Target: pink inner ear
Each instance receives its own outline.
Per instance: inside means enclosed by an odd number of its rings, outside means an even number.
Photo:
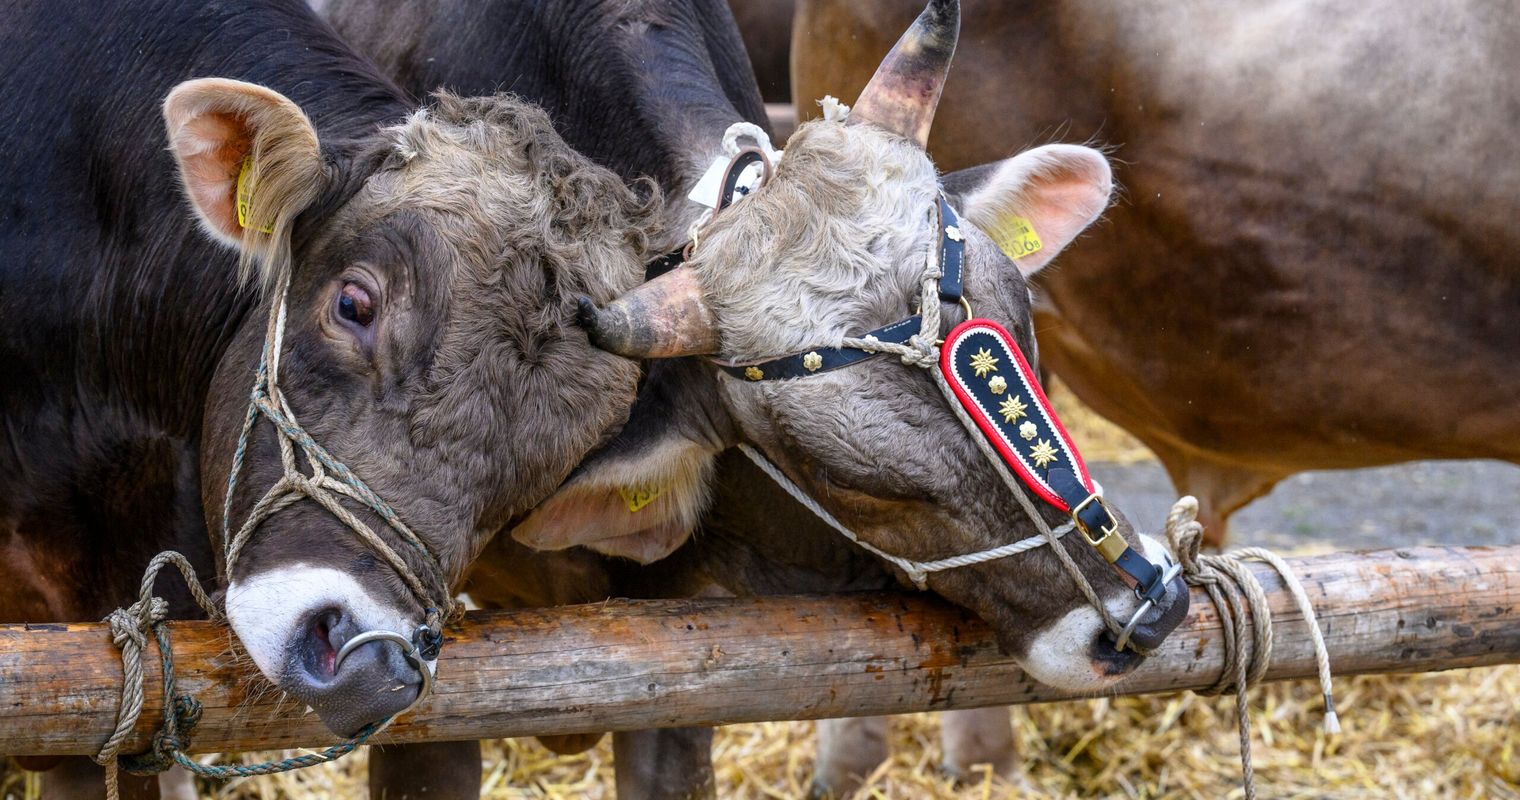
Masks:
[[[1105,210],[1112,191],[1112,175],[1106,159],[1094,149],[1071,145],[1052,145],[1025,152],[1002,163],[987,182],[966,197],[966,215],[1009,255],[1027,276],[1045,266]]]
[[[684,543],[691,533],[690,527],[681,518],[676,490],[658,498],[636,511],[630,511],[627,501],[614,489],[599,487],[573,487],[562,491],[548,500],[510,533],[516,540],[535,549],[556,550],[576,546],[583,546],[606,555],[628,558],[646,564],[664,557]]]
[[[250,136],[242,121],[230,114],[209,112],[194,117],[184,124],[176,138],[175,146],[180,155],[187,190],[200,213],[219,233],[234,240],[241,236],[242,228],[238,223],[236,211],[236,183],[241,164],[251,145]]]

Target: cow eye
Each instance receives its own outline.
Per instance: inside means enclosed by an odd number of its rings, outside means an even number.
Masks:
[[[346,282],[343,287],[337,299],[337,310],[338,316],[362,327],[369,327],[374,319],[374,309],[370,295],[364,288],[353,282]]]

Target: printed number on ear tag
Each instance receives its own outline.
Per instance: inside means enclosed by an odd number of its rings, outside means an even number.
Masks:
[[[1021,216],[1012,216],[989,233],[997,245],[1008,256],[1015,259],[1027,257],[1043,249],[1043,243],[1030,220]]]
[[[667,491],[668,487],[662,486],[640,486],[630,487],[624,486],[617,489],[620,496],[624,501],[630,513],[637,513],[655,501]]]
[[[247,228],[252,196],[252,188],[249,176],[252,165],[252,157],[245,157],[242,162],[237,180],[235,200],[237,219],[240,227]],[[273,233],[273,226],[259,227],[259,231],[266,234]]]

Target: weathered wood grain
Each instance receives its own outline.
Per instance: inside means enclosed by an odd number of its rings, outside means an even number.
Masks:
[[[444,647],[436,696],[384,734],[387,741],[443,740],[888,713],[1057,700],[1069,695],[1034,683],[997,651],[987,627],[955,608],[921,595],[871,594],[766,599],[621,602],[533,611],[471,613]],[[1293,560],[1319,613],[1337,674],[1428,671],[1520,661],[1520,547],[1499,548],[1417,548],[1320,556]],[[92,754],[113,727],[121,668],[103,624],[0,626],[0,754]],[[208,622],[172,625],[180,684],[206,705],[193,749],[215,751],[319,745],[333,740],[313,715],[271,690],[245,659],[235,658],[229,632]],[[1162,650],[1122,685],[1119,693],[1173,691],[1210,685],[1221,668],[1217,619],[1204,596],[1196,593],[1190,618]],[[1258,569],[1273,599],[1278,644],[1269,677],[1286,680],[1314,674],[1308,631],[1272,572]],[[143,747],[159,715],[157,654],[149,663],[150,705],[128,750]]]

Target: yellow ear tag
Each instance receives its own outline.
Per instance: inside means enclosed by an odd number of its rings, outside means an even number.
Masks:
[[[252,157],[245,157],[242,162],[236,185],[236,210],[239,227],[248,228],[247,220],[251,203],[251,189],[249,185],[248,177],[252,164]],[[258,229],[263,233],[269,234],[274,232],[272,225]]]
[[[1043,243],[1029,219],[1021,216],[1011,216],[989,233],[999,248],[1012,258],[1025,258],[1043,249]]]
[[[617,491],[627,506],[630,513],[636,513],[652,503],[666,492],[669,487],[663,486],[639,486],[635,487],[619,487]]]

